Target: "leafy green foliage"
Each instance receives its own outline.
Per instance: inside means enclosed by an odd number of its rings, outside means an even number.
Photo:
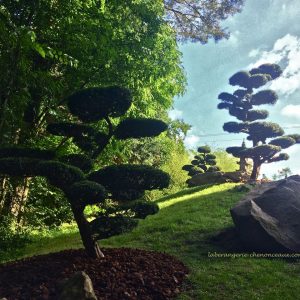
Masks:
[[[229,80],[229,84],[234,86],[237,85],[241,87],[247,88],[249,79],[251,75],[250,74],[249,72],[244,71],[240,71],[231,76]]]
[[[246,148],[242,147],[235,146],[231,147],[227,147],[226,149],[227,153],[228,153],[234,156],[235,157],[239,158],[242,157],[242,151]]]
[[[52,123],[47,126],[47,131],[53,135],[71,137],[77,137],[92,136],[96,134],[96,130],[93,128],[89,126],[81,124],[63,122],[65,123]]]
[[[78,130],[69,134],[70,139],[65,138],[61,140],[45,131],[46,124],[59,122],[74,123],[79,122],[67,110],[67,100],[72,92],[98,87],[122,86],[131,90],[133,102],[127,116],[134,117],[165,118],[166,110],[172,106],[174,96],[184,92],[185,78],[181,63],[181,57],[172,28],[164,21],[161,1],[106,1],[105,5],[92,1],[84,2],[75,0],[65,2],[33,1],[23,0],[15,2],[4,0],[1,4],[0,34],[1,38],[0,49],[1,54],[0,63],[7,72],[1,73],[0,88],[1,93],[0,114],[0,143],[10,145],[16,142],[29,148],[40,146],[44,149],[53,149],[57,147],[60,156],[78,151],[76,144],[88,155],[94,158],[107,146],[106,156],[99,158],[99,166],[104,160],[106,164],[118,162],[119,154],[124,147],[123,141],[112,140],[109,146],[109,125],[104,120],[92,125],[96,134]],[[52,166],[46,165],[46,170],[60,171],[61,165]],[[23,177],[24,165],[20,168],[16,162],[15,167]],[[128,159],[130,153],[128,145],[123,159]],[[120,120],[112,121],[112,128]],[[58,134],[66,137],[65,131]],[[165,147],[163,153],[167,152]]]
[[[12,157],[16,157],[42,159],[48,160],[56,158],[55,157],[55,152],[50,150],[45,150],[29,148],[13,147],[6,147],[4,148],[0,148],[0,158]]]
[[[249,137],[251,137],[251,140],[255,140],[256,142],[260,141],[265,142],[266,139],[269,138],[280,136],[284,134],[284,130],[276,123],[268,122],[252,122],[247,126],[248,128]]]
[[[262,90],[251,96],[251,103],[254,105],[273,104],[274,104],[277,102],[278,98],[277,94],[272,90]]]
[[[132,231],[138,224],[138,220],[136,219],[121,215],[117,215],[115,216],[100,216],[98,217],[90,223],[91,225],[92,232],[93,232],[97,240],[109,238],[109,237]]]
[[[73,205],[81,206],[84,210],[84,207],[88,204],[93,205],[91,204],[96,204],[102,202],[106,199],[107,195],[105,188],[101,185],[95,182],[86,180],[81,180],[83,181],[78,181],[73,184],[67,189],[66,194],[71,201]]]
[[[246,156],[247,157],[256,159],[254,158],[258,157],[261,158],[272,157],[276,154],[281,151],[281,147],[273,145],[267,145],[263,144],[265,145],[261,145],[246,149],[242,150],[241,153],[241,154]]]
[[[244,1],[243,0],[219,1],[218,2],[206,0],[197,1],[193,0],[178,0],[172,1],[168,0],[164,0],[164,6],[166,13],[166,18],[177,33],[177,39],[181,41],[186,41],[199,42],[203,44],[207,43],[208,39],[213,38],[216,42],[223,38],[228,38],[229,34],[226,29],[222,28],[220,24],[221,21],[238,12],[240,12]]]
[[[117,127],[114,134],[116,138],[121,139],[136,138],[147,137],[158,136],[159,134],[167,129],[167,124],[162,121],[154,119],[142,118],[136,119],[128,118],[120,122],[120,123]]]
[[[40,170],[39,167],[41,160],[32,158],[12,158],[8,157],[10,158],[4,158],[0,159],[0,173],[6,175],[13,176],[17,176],[21,177],[26,176],[32,177],[30,176],[36,176],[40,174]]]
[[[211,152],[211,150],[209,146],[200,146],[202,147],[198,147],[197,151],[201,154],[207,154]]]
[[[9,169],[9,175],[34,176],[41,176],[46,177],[50,184],[63,190],[69,200],[73,213],[81,234],[82,240],[88,254],[93,257],[99,257],[100,251],[91,234],[90,226],[84,215],[84,210],[87,204],[96,204],[103,201],[108,197],[107,192],[109,192],[112,199],[116,201],[126,201],[133,200],[143,197],[145,190],[160,189],[167,187],[169,184],[170,178],[168,174],[162,171],[146,165],[128,165],[110,166],[92,173],[87,177],[91,180],[85,180],[84,173],[78,168],[71,165],[72,162],[84,168],[88,163],[87,170],[92,167],[91,162],[87,157],[80,155],[73,154],[67,155],[61,158],[69,163],[51,160],[40,160],[20,157],[0,159],[0,171],[7,175],[5,168]],[[99,89],[93,88],[91,93],[91,89],[83,91],[83,95],[90,97],[88,102],[90,105],[85,110],[83,115],[79,116],[82,120],[89,121],[101,120],[99,113],[105,113],[104,117],[108,127],[107,143],[114,134],[114,129],[110,116],[118,116],[125,113],[129,106],[123,111],[124,105],[124,99],[113,98],[119,95],[128,90],[115,88],[111,89],[113,101],[109,102],[109,96],[107,88]],[[97,137],[97,131],[92,131],[93,129],[80,124],[76,133],[76,124],[64,123],[50,125],[50,130],[56,134],[63,134],[65,131],[67,139],[70,136],[90,138],[86,135],[92,133],[92,138]],[[144,118],[137,123],[146,123],[147,127],[142,128],[147,135],[156,135],[167,128],[166,123],[151,119],[148,123]],[[81,92],[76,92],[74,98],[69,97],[69,103],[70,109],[74,111],[78,108],[83,108],[78,99],[82,100],[78,95],[82,96]],[[109,220],[104,221],[108,227],[106,232],[113,234],[121,230],[123,225],[118,229],[113,229],[116,224],[115,221],[117,216],[110,217]],[[106,144],[99,144],[92,156],[94,159],[102,152]],[[140,213],[146,213],[146,207],[140,207]],[[150,214],[156,211],[153,208],[148,210]],[[125,216],[122,220],[129,226]],[[100,107],[105,107],[106,112],[101,111]],[[118,100],[120,103],[120,110],[118,110]],[[152,126],[155,130],[148,130]],[[99,104],[97,113],[97,104]]]
[[[56,187],[60,188],[65,191],[70,185],[76,182],[80,181],[84,179],[84,175],[82,171],[78,168],[56,161],[43,161],[38,164],[38,175],[46,177],[49,181],[50,183]]]
[[[38,229],[59,227],[63,223],[69,223],[73,221],[74,217],[71,210],[70,204],[61,190],[52,186],[47,182],[46,178],[40,177],[33,177],[30,182],[30,192],[24,209],[23,220],[25,220],[27,226],[32,227]]]
[[[250,70],[250,74],[252,75],[259,74],[266,74],[270,76],[271,76],[272,79],[275,79],[279,77],[282,73],[282,71],[279,65],[267,63],[261,65],[257,68]]]
[[[60,161],[67,164],[71,165],[80,169],[84,172],[88,172],[92,169],[93,165],[93,161],[87,156],[83,154],[68,154],[60,157],[59,158]]]
[[[267,118],[269,114],[267,110],[250,110],[249,109],[247,118],[249,122],[255,121],[259,119],[265,119]]]
[[[269,144],[277,146],[279,146],[283,149],[285,149],[295,144],[296,142],[296,140],[291,137],[287,136],[283,136],[269,142]]]
[[[16,249],[24,247],[26,243],[30,242],[30,237],[29,230],[27,229],[22,228],[16,224],[13,223],[15,222],[12,217],[4,216],[0,216],[0,255],[2,251],[16,251]]]
[[[228,122],[223,124],[223,130],[228,132],[231,133],[239,133],[247,130],[247,125],[242,123],[232,122]]]
[[[150,166],[144,165],[118,165],[106,167],[100,170],[91,173],[88,178],[93,181],[97,182],[101,184],[110,191],[126,191],[127,189],[138,190],[161,189],[167,187],[169,184],[170,178],[168,174],[154,168]]]
[[[145,219],[149,215],[155,214],[159,211],[159,207],[156,203],[147,201],[137,201],[132,204],[115,205],[108,206],[105,211],[102,211],[91,223],[91,227],[93,232],[97,239],[104,239],[116,235],[131,231],[133,229],[138,225],[138,219]]]
[[[140,219],[144,219],[149,215],[153,215],[159,212],[159,207],[156,203],[152,202],[135,202],[130,208],[130,210],[134,213],[134,217]]]
[[[107,117],[119,117],[125,114],[129,108],[132,102],[132,98],[130,93],[128,89],[121,88],[114,86],[116,87],[96,88],[90,88],[83,90],[77,92],[71,95],[68,99],[68,106],[71,113],[79,118],[82,122],[93,122],[98,121]]]
[[[298,134],[289,134],[291,135],[287,135],[285,136],[293,138],[296,142],[296,143],[300,143],[300,135]]]

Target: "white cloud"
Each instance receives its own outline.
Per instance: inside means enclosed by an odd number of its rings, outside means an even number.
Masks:
[[[185,146],[190,149],[193,148],[197,147],[198,144],[200,140],[200,137],[196,135],[192,134],[188,134],[184,141]]]
[[[176,109],[174,109],[170,111],[169,112],[168,114],[172,121],[173,120],[174,120],[182,118],[183,112],[184,111],[181,111],[175,108]]]
[[[250,57],[254,57],[258,56],[258,55],[260,51],[259,49],[253,49],[249,52],[248,56]]]
[[[291,94],[300,89],[300,38],[294,35],[286,34],[285,36],[279,39],[275,42],[272,50],[268,51],[262,51],[259,57],[256,62],[250,65],[249,68],[257,67],[261,64],[266,63],[275,63],[284,66],[282,75],[271,83],[270,88],[286,96]],[[257,57],[253,55],[256,53],[254,48],[249,54],[250,57]]]
[[[298,118],[300,119],[300,105],[293,105],[291,104],[286,106],[281,110],[281,114],[284,116]]]
[[[289,129],[300,128],[300,123],[289,123],[291,124],[286,124],[282,125],[285,129]]]
[[[230,34],[230,37],[228,41],[231,45],[232,46],[236,46],[238,44],[238,40],[240,33],[238,30],[235,31]]]
[[[296,172],[292,172],[294,176],[295,175],[300,175],[300,169],[296,170],[294,171]]]
[[[298,144],[296,144],[288,148],[283,150],[282,152],[287,153],[292,159],[294,155],[298,154],[300,150],[300,145]]]

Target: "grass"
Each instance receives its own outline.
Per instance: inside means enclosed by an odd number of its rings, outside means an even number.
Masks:
[[[212,258],[208,256],[208,252],[226,252],[212,243],[210,238],[214,236],[220,231],[233,225],[230,217],[229,210],[240,198],[243,194],[231,191],[235,184],[223,184],[223,185],[200,188],[189,189],[176,194],[171,197],[165,197],[157,201],[161,209],[159,213],[141,221],[139,226],[130,233],[110,238],[101,242],[102,247],[134,247],[164,252],[174,255],[184,262],[190,269],[190,275],[186,284],[186,291],[179,296],[179,300],[205,299],[297,299],[300,292],[299,278],[300,272],[300,263],[295,260],[252,258]],[[55,233],[38,239],[13,257],[29,256],[71,248],[81,247],[80,239],[75,229],[71,227]]]

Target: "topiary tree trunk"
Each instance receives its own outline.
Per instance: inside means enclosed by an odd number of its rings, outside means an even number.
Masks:
[[[100,249],[100,247],[96,240],[93,238],[92,233],[91,227],[85,216],[83,211],[81,207],[77,207],[76,205],[72,204],[71,206],[75,221],[76,221],[78,227],[82,242],[86,251],[89,256],[93,258],[97,258],[104,257],[104,255]]]
[[[260,173],[260,171],[262,163],[261,164],[258,160],[254,159],[253,162],[253,166],[250,178],[251,180],[255,180],[255,181],[257,180]]]

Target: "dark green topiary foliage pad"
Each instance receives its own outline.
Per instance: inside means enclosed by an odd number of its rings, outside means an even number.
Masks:
[[[170,176],[166,173],[153,167],[145,165],[133,165],[125,164],[121,165],[109,166],[95,172],[92,172],[88,177],[89,180],[97,182],[103,185],[107,189],[111,192],[118,191],[135,190],[139,190],[141,191],[145,190],[160,189],[168,187],[170,180]]]
[[[116,138],[120,139],[137,138],[148,137],[152,137],[157,136],[168,128],[167,124],[160,120],[143,118],[139,118],[131,119],[133,118],[128,118],[124,120],[117,126],[117,127],[114,134]]]
[[[114,200],[122,202],[125,201],[129,201],[136,200],[141,198],[145,195],[145,191],[143,190],[128,189],[126,190],[117,190],[111,191],[112,197]]]
[[[48,125],[47,127],[47,131],[53,135],[69,137],[75,137],[92,136],[96,134],[97,133],[95,129],[89,126],[81,124],[71,123],[65,122],[67,123],[53,123]]]
[[[80,169],[84,172],[88,172],[92,169],[93,165],[93,161],[90,158],[83,154],[68,154],[70,155],[66,155],[59,157],[59,160],[64,163],[69,164],[76,167]]]
[[[94,235],[96,239],[101,240],[99,239],[104,239],[133,230],[138,224],[138,220],[136,219],[120,215],[115,215],[117,216],[101,216],[90,222],[91,228]]]
[[[78,168],[56,161],[41,161],[38,166],[39,172],[39,176],[43,176],[46,177],[49,181],[49,183],[57,187],[62,189],[64,191],[72,184],[78,181],[80,181],[84,179],[84,173]]]
[[[127,89],[115,86],[115,87],[94,88],[90,88],[82,90],[70,96],[67,100],[69,109],[72,114],[78,117],[81,121],[86,122],[93,122],[98,121],[107,117],[119,117],[125,114],[130,107],[132,100],[131,92]]]
[[[288,148],[296,143],[296,140],[291,137],[287,136],[282,136],[280,137],[275,139],[269,142],[271,143],[268,144],[272,145],[279,146],[283,149],[284,149]]]
[[[107,193],[104,187],[96,182],[85,180],[81,181],[80,181],[73,184],[67,189],[66,194],[73,204],[81,206],[84,208],[87,204],[91,204],[90,205],[99,203],[103,202],[106,198],[107,197]]]
[[[152,202],[136,202],[136,203],[132,205],[130,209],[135,213],[135,218],[141,219],[145,219],[148,215],[153,215],[159,212],[159,207],[156,203]]]
[[[35,176],[39,176],[40,174],[39,163],[40,165],[41,160],[32,158],[10,157],[6,158],[1,158],[0,161],[0,174],[5,174],[3,175],[22,177],[29,176],[27,177]]]
[[[72,184],[76,182],[84,179],[84,175],[82,171],[77,168],[63,163],[58,161],[48,160],[50,161],[31,158],[22,158],[6,158],[0,159],[0,173],[11,176],[27,177],[40,176],[46,177],[50,181],[48,182],[56,187],[60,188],[64,191]]]
[[[12,157],[19,158],[26,158],[24,157],[38,159],[50,160],[55,158],[55,151],[38,149],[39,148],[34,148],[14,147],[3,147],[5,148],[0,148],[0,158]]]

